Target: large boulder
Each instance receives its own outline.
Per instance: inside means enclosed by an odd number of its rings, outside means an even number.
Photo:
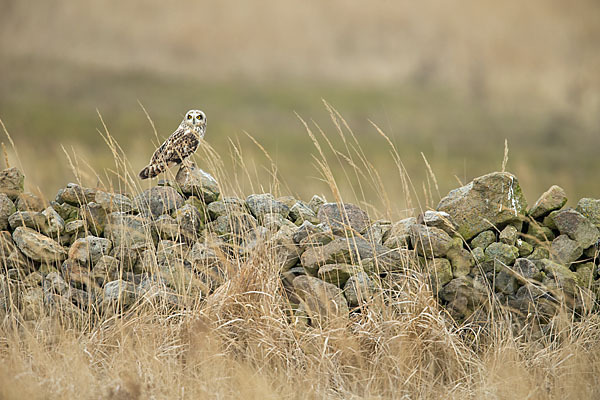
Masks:
[[[63,261],[66,257],[67,253],[63,247],[58,243],[50,238],[39,233],[27,227],[17,227],[13,233],[13,240],[22,253],[31,259],[35,261],[50,263]]]
[[[183,193],[187,195],[193,195],[198,197],[206,204],[210,203],[217,200],[220,194],[219,186],[215,178],[206,172],[194,165],[189,166],[182,166],[177,173],[176,178],[176,182]]]
[[[526,212],[527,203],[519,185],[517,178],[511,174],[503,172],[495,172],[477,178],[468,184],[452,191],[440,201],[436,210],[448,213],[456,226],[458,232],[467,241],[479,233],[490,228],[490,224],[495,226],[504,225],[514,222],[518,222],[520,217]]]
[[[366,212],[355,205],[349,203],[345,203],[340,205],[337,203],[326,203],[319,208],[318,215],[319,220],[330,227],[334,234],[343,236],[346,230],[358,232],[362,234],[367,230],[370,224],[370,220]]]

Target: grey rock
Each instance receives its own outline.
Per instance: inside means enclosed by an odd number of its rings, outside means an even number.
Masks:
[[[23,254],[34,261],[47,262],[58,262],[62,261],[66,258],[67,254],[64,248],[55,241],[27,227],[17,227],[13,233],[13,240]]]
[[[515,245],[518,238],[518,233],[517,228],[516,228],[512,225],[507,225],[500,233],[499,238],[500,242],[513,246]]]
[[[366,212],[354,205],[349,203],[342,204],[341,206],[336,203],[326,203],[321,206],[318,213],[318,217],[320,221],[330,227],[333,233],[337,235],[344,235],[346,231],[350,232],[353,231],[362,234],[366,232],[370,224],[370,220]]]
[[[23,226],[37,231],[41,231],[46,223],[46,219],[44,215],[39,212],[25,211],[17,211],[8,218],[9,225],[13,230],[20,226]]]
[[[187,195],[193,195],[199,197],[206,205],[217,200],[220,194],[219,186],[215,178],[208,173],[199,168],[194,165],[190,166],[182,166],[177,173],[176,178],[176,182],[179,186],[182,192]]]
[[[480,264],[484,262],[485,262],[485,255],[484,250],[480,247],[475,247],[471,252],[471,253],[476,264]]]
[[[525,257],[530,255],[533,251],[533,246],[527,242],[521,239],[517,239],[515,245],[517,248],[519,252],[519,256],[521,257]]]
[[[433,211],[429,210],[424,213],[419,215],[417,219],[417,223],[430,227],[434,227],[440,229],[444,231],[450,235],[454,235],[456,232],[456,227],[452,221],[450,216],[447,212]]]
[[[9,217],[16,212],[16,208],[14,204],[10,199],[5,193],[0,193],[0,230],[6,230],[9,226]]]
[[[411,241],[418,254],[428,258],[441,257],[445,256],[453,243],[451,238],[447,233],[440,229],[432,227],[428,227],[423,225],[413,225],[410,227]]]
[[[118,211],[122,212],[129,213],[135,210],[133,202],[130,198],[124,195],[116,193],[112,193],[103,191],[97,191],[95,195],[95,203],[99,204],[101,207],[109,213]]]
[[[429,272],[430,280],[434,293],[438,293],[444,285],[445,285],[453,279],[452,267],[450,261],[444,258],[438,258],[426,261],[425,269]]]
[[[453,247],[447,252],[446,257],[450,262],[452,266],[452,273],[454,278],[456,278],[467,275],[470,273],[471,268],[475,265],[475,261],[472,254],[467,250],[461,247]]]
[[[550,251],[552,255],[558,263],[562,264],[567,265],[575,261],[581,257],[583,253],[583,250],[580,246],[575,240],[571,240],[567,235],[559,235],[552,243]]]
[[[537,260],[550,258],[550,253],[549,249],[545,247],[539,246],[540,247],[535,247],[532,253],[528,256],[527,255],[527,259],[533,260]]]
[[[534,246],[546,242],[550,242],[554,240],[555,236],[551,229],[545,226],[533,222],[529,224],[526,236],[525,235],[524,240]]]
[[[519,255],[518,250],[516,247],[501,243],[496,242],[488,246],[485,251],[485,263],[484,268],[487,272],[496,269],[500,266],[508,266],[513,264]]]
[[[181,228],[175,219],[169,215],[160,215],[154,222],[154,226],[158,234],[161,239],[178,240],[183,239],[185,235]]]
[[[61,216],[51,207],[47,207],[41,214],[45,217],[45,222],[42,228],[42,232],[46,235],[55,238],[59,237],[63,233],[65,229],[65,223]]]
[[[315,214],[318,214],[319,211],[321,206],[326,203],[326,201],[323,197],[316,195],[314,195],[309,202],[308,205]]]
[[[496,290],[506,295],[515,294],[518,288],[517,280],[513,274],[509,272],[505,269],[503,269],[495,276],[494,282]]]
[[[557,288],[563,289],[569,295],[574,295],[577,289],[581,284],[577,275],[566,267],[547,259],[536,260],[536,265],[540,266],[546,274],[546,276],[543,280],[543,284],[552,289]]]
[[[308,221],[314,224],[318,224],[320,221],[316,214],[309,206],[299,200],[298,202],[291,206],[290,211],[289,218],[293,221],[298,225],[300,225],[306,221]]]
[[[272,194],[266,193],[264,194],[252,194],[246,198],[246,204],[253,216],[260,220],[267,214],[272,213],[280,214],[284,219],[289,215],[289,207],[283,203],[276,200]]]
[[[475,237],[471,241],[471,248],[480,248],[484,251],[488,246],[496,241],[496,236],[494,232],[490,230],[482,232]]]
[[[387,233],[382,239],[385,246],[389,248],[405,248],[410,246],[410,227],[417,224],[416,218],[411,217],[396,222],[392,224],[391,229]]]
[[[0,172],[0,192],[5,194],[13,201],[15,201],[19,195],[24,192],[24,181],[25,177],[18,169],[13,167],[4,170]]]
[[[94,265],[99,261],[101,257],[108,255],[112,248],[112,244],[110,240],[90,235],[84,238],[77,239],[70,248],[68,254],[69,258],[84,264]]]
[[[600,199],[583,198],[578,201],[576,208],[576,210],[580,213],[590,221],[598,228],[600,228]]]
[[[107,212],[98,204],[94,202],[88,202],[90,203],[81,206],[80,213],[82,218],[86,223],[89,231],[98,236],[102,236],[107,222]]]
[[[90,274],[91,278],[100,280],[103,283],[111,281],[118,279],[120,272],[120,262],[117,258],[110,256],[106,255],[101,257],[100,257],[93,267]]]
[[[107,215],[107,223],[105,229],[105,237],[112,241],[114,248],[129,247],[133,247],[137,245],[144,245],[148,243],[156,243],[157,238],[150,220],[141,216],[136,216],[117,212]]]
[[[66,203],[78,207],[82,205],[86,204],[95,200],[96,190],[91,188],[86,188],[74,183],[69,183],[66,188],[60,189],[56,197],[56,202],[60,204],[61,203]]]
[[[51,205],[58,213],[65,222],[68,222],[79,219],[80,215],[80,208],[64,203],[51,202]]]
[[[598,241],[600,237],[600,232],[594,224],[580,213],[572,209],[567,209],[559,212],[554,215],[553,219],[557,227],[561,234],[566,234],[572,239],[578,242],[583,249],[590,247]]]
[[[592,262],[589,262],[577,265],[575,273],[577,274],[578,278],[578,282],[580,282],[582,287],[586,288],[590,288],[592,287],[595,275],[596,265]]]
[[[344,286],[344,294],[349,306],[356,307],[364,302],[370,300],[376,289],[375,282],[364,272],[359,272],[349,278]]]
[[[304,221],[295,232],[293,236],[294,242],[298,244],[303,240],[309,236],[316,233],[324,231],[321,228],[315,225],[308,221]]]
[[[519,185],[517,178],[509,173],[495,172],[475,179],[467,185],[452,191],[440,201],[437,210],[448,213],[457,227],[458,232],[465,240],[469,240],[479,233],[490,228],[490,223],[496,226],[518,221],[525,212],[527,207],[527,203]]]
[[[188,233],[193,236],[197,236],[198,233],[202,230],[204,226],[201,215],[198,209],[189,204],[185,204],[180,208],[175,211],[175,219],[177,224],[181,227],[182,231]]]
[[[157,186],[143,192],[135,198],[134,202],[141,215],[155,218],[165,214],[170,214],[175,210],[184,205],[184,199],[174,188],[167,186]]]
[[[43,285],[44,293],[50,293],[62,295],[67,294],[70,288],[61,275],[57,272],[49,272],[43,279]]]
[[[216,220],[218,217],[234,213],[243,213],[247,212],[244,201],[240,199],[233,197],[227,197],[220,200],[215,201],[208,204],[207,209],[209,216],[211,220]]]
[[[534,280],[541,281],[543,277],[541,269],[537,264],[532,261],[528,259],[522,258],[518,258],[515,262],[513,269],[517,275],[525,280]]]
[[[296,293],[302,300],[306,310],[312,323],[316,325],[330,324],[338,322],[344,324],[347,320],[349,311],[347,302],[341,289],[333,285],[316,278],[308,276],[299,276],[294,279],[293,283]]]
[[[552,211],[557,210],[561,208],[566,204],[567,200],[565,190],[558,186],[554,185],[541,195],[541,196],[532,207],[529,212],[529,215],[533,218],[539,218],[544,216],[548,214]]]
[[[258,226],[258,222],[252,215],[245,213],[233,213],[218,217],[216,220],[207,225],[209,232],[213,232],[218,235],[224,235],[229,234],[238,235],[242,235],[250,231],[255,227]]]
[[[37,196],[31,193],[26,192],[19,194],[15,202],[17,210],[22,211],[29,211],[40,212],[45,209],[45,205],[44,201]]]
[[[282,226],[281,228],[273,237],[269,242],[267,248],[270,248],[275,253],[274,262],[279,265],[281,271],[286,271],[295,266],[300,259],[300,250],[293,239],[295,233],[295,229],[288,226]]]
[[[133,284],[127,281],[119,279],[119,280],[112,281],[105,284],[104,289],[104,297],[103,301],[105,305],[120,305],[124,307],[131,306],[135,301],[135,288]]]
[[[318,277],[322,280],[328,283],[334,284],[338,287],[343,288],[348,279],[353,275],[359,272],[363,272],[361,267],[347,264],[327,264],[320,267],[318,271]]]

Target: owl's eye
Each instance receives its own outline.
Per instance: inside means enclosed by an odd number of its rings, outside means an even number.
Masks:
[[[198,118],[199,120],[203,120],[204,116],[203,118],[203,115],[199,115]]]
[[[192,119],[192,117],[193,116],[189,115],[187,117],[188,120]]]

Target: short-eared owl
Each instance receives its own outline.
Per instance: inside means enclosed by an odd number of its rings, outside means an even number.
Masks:
[[[207,121],[205,114],[199,110],[190,110],[186,114],[183,120],[177,129],[154,153],[150,161],[149,165],[142,170],[139,175],[141,179],[152,178],[163,172],[166,168],[182,163],[186,158],[190,156],[197,150],[200,140],[204,137],[206,129]]]

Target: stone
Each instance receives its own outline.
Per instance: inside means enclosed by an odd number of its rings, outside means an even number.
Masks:
[[[454,235],[456,232],[456,227],[452,221],[450,216],[447,212],[433,211],[429,210],[424,213],[419,215],[417,219],[417,224],[425,225],[429,227],[433,227],[438,228],[444,231],[450,235]]]
[[[28,192],[23,193],[19,194],[15,202],[17,210],[22,211],[29,211],[40,212],[45,209],[45,205],[44,201],[37,196],[33,194]]]
[[[16,212],[16,208],[14,204],[10,198],[4,193],[0,193],[0,230],[4,230],[8,229],[9,225],[9,217]]]
[[[497,226],[518,222],[520,218],[526,211],[527,203],[519,185],[517,178],[511,174],[502,172],[496,172],[477,178],[467,185],[452,191],[440,201],[436,210],[448,213],[456,226],[458,232],[465,240],[469,240],[481,232],[490,228],[490,224]]]
[[[218,217],[216,220],[207,225],[208,231],[213,232],[218,235],[243,235],[249,232],[258,225],[258,221],[251,215],[246,213],[233,213]]]
[[[302,202],[299,201],[290,207],[290,212],[289,216],[291,220],[295,222],[296,225],[300,225],[306,221],[308,221],[314,224],[318,224],[320,221],[316,214],[309,206]]]
[[[574,295],[577,289],[581,284],[577,275],[564,266],[556,263],[548,259],[544,259],[536,261],[537,266],[541,266],[546,275],[542,283],[550,288],[560,288],[570,295]]]
[[[141,245],[145,245],[148,243],[156,243],[157,238],[155,232],[152,228],[151,222],[148,218],[117,212],[107,215],[107,223],[105,227],[105,238],[111,240],[115,249],[126,247],[130,248]]]
[[[86,223],[88,228],[93,234],[98,236],[102,236],[107,222],[107,211],[98,204],[94,202],[90,202],[81,206],[80,213],[82,218]]]
[[[298,244],[311,235],[319,232],[323,232],[322,228],[315,225],[308,221],[303,222],[295,232],[293,238],[294,242]]]
[[[442,258],[438,258],[431,260],[427,260],[425,267],[429,274],[430,280],[434,293],[438,293],[444,285],[445,285],[453,279],[453,274],[450,261],[446,259]]]
[[[524,238],[529,243],[534,246],[538,245],[544,242],[550,242],[554,240],[555,236],[551,229],[545,226],[533,222],[530,223],[528,228],[527,233]]]
[[[204,226],[201,215],[198,209],[188,204],[185,204],[180,208],[175,211],[175,218],[176,222],[180,227],[183,232],[189,233],[192,237],[197,236]]]
[[[568,236],[563,234],[554,239],[551,246],[550,251],[551,254],[555,260],[557,262],[564,265],[568,265],[580,258],[583,254],[583,250],[575,240],[571,240]]]
[[[507,225],[500,233],[499,238],[499,242],[507,244],[513,246],[515,245],[518,238],[518,233],[517,228],[516,228],[512,225]]]
[[[528,259],[522,258],[518,258],[515,262],[513,269],[517,275],[517,278],[520,278],[525,284],[527,281],[534,280],[541,282],[544,276],[540,267],[534,262]]]
[[[453,243],[451,237],[444,231],[440,229],[417,224],[410,227],[411,241],[418,254],[428,258],[441,257],[445,256]]]
[[[361,271],[361,268],[359,267],[347,264],[327,264],[320,267],[318,271],[318,277],[322,280],[328,283],[334,284],[338,287],[343,288],[345,284],[350,277],[356,273]]]
[[[110,305],[128,307],[132,305],[135,301],[135,288],[133,284],[127,281],[120,279],[106,283],[104,286],[104,295],[103,302],[106,306]]]
[[[533,218],[540,218],[545,216],[552,211],[560,209],[566,204],[567,200],[565,190],[558,186],[553,185],[544,193],[539,198],[530,209],[528,214]]]
[[[174,188],[167,186],[157,186],[146,190],[137,196],[134,201],[135,205],[141,215],[143,216],[155,218],[165,214],[170,214],[175,210],[184,205],[184,199]]]
[[[69,258],[77,261],[83,264],[90,265],[94,265],[99,261],[101,257],[108,255],[112,248],[112,244],[110,240],[89,235],[84,238],[78,239],[75,241],[69,250],[68,255]]]
[[[100,280],[103,285],[106,282],[112,281],[118,279],[120,274],[120,262],[117,258],[110,256],[106,255],[101,257],[100,257],[93,267],[90,273],[90,277],[97,280]]]
[[[132,212],[136,210],[132,200],[128,197],[124,195],[116,193],[111,193],[99,190],[97,191],[94,199],[95,203],[99,204],[107,213],[115,212],[119,211],[120,212],[128,213]]]
[[[35,261],[44,262],[58,262],[62,261],[66,258],[67,253],[63,247],[55,241],[27,227],[17,227],[13,233],[13,239],[19,250],[29,258]]]
[[[246,205],[254,217],[260,220],[267,214],[272,213],[279,214],[285,219],[289,213],[289,207],[283,203],[276,200],[273,195],[269,193],[264,194],[252,194],[246,198]]]
[[[515,245],[517,248],[519,252],[519,256],[521,257],[525,257],[530,255],[533,251],[533,246],[527,242],[521,239],[517,239]]]
[[[370,220],[366,212],[354,205],[349,203],[342,204],[341,206],[336,203],[325,203],[319,208],[318,217],[321,222],[322,223],[330,227],[333,233],[337,235],[344,235],[348,232],[356,232],[362,234],[366,232],[370,224]]]
[[[590,247],[598,241],[600,237],[600,232],[594,224],[580,213],[572,209],[567,209],[559,212],[554,215],[553,219],[557,227],[561,234],[566,234],[572,239],[578,242],[583,249]]]
[[[371,299],[376,289],[375,282],[364,272],[359,272],[354,275],[350,276],[345,285],[343,291],[349,306],[356,307]]]
[[[211,220],[216,220],[218,217],[234,213],[245,213],[248,211],[243,200],[233,197],[227,197],[220,200],[215,201],[208,204],[207,209],[209,216]]]
[[[383,244],[383,238],[391,228],[391,222],[386,220],[377,220],[371,224],[363,236],[364,238],[373,243],[381,245]]]
[[[500,269],[499,266],[509,266],[513,264],[518,257],[519,253],[517,248],[506,244],[502,243],[495,242],[488,246],[485,251],[485,262],[484,269],[487,272],[496,269]]]
[[[595,275],[596,265],[592,262],[589,262],[577,265],[575,274],[576,273],[578,277],[578,281],[581,282],[581,286],[587,288],[592,288],[594,280]]]
[[[487,292],[485,286],[468,276],[453,279],[444,286],[439,293],[439,297],[443,300],[448,303],[446,307],[455,318],[462,319],[471,315],[475,307],[487,300]]]
[[[179,225],[174,218],[169,215],[160,215],[154,222],[154,227],[157,231],[158,235],[161,239],[177,240],[184,239],[185,233],[181,229]]]
[[[303,275],[296,277],[293,282],[293,286],[297,295],[301,298],[311,322],[315,325],[320,325],[334,323],[340,320],[344,323],[347,321],[349,310],[347,302],[342,290],[334,285],[325,282],[317,278]]]
[[[500,292],[506,295],[510,295],[515,294],[518,288],[517,280],[514,275],[505,269],[502,269],[495,277],[494,281],[495,289]]]
[[[13,167],[4,170],[0,172],[0,193],[3,193],[8,196],[10,200],[15,201],[20,194],[24,192],[24,181],[25,177],[18,169]]]
[[[51,207],[47,207],[41,214],[45,217],[45,222],[42,227],[42,231],[45,235],[50,237],[57,238],[64,232],[65,228],[65,223],[61,216]]]
[[[527,259],[533,260],[537,260],[550,258],[550,253],[549,249],[545,247],[539,246],[540,247],[535,247],[532,253],[528,256],[527,255]]]
[[[8,221],[11,229],[13,230],[20,226],[23,226],[37,231],[41,231],[44,226],[46,222],[46,218],[43,214],[39,212],[25,211],[18,211],[9,216]]]
[[[477,247],[473,249],[472,249],[471,253],[476,264],[482,264],[485,260],[485,255],[484,251],[481,247]]]
[[[576,210],[589,220],[593,224],[598,228],[600,228],[600,199],[583,198],[577,203]]]
[[[295,266],[300,259],[300,249],[293,240],[294,230],[290,227],[286,226],[282,226],[280,230],[269,240],[267,248],[271,249],[274,254],[274,262],[280,267],[280,271],[286,271]]]
[[[553,218],[559,211],[552,211],[552,212],[543,218],[543,220],[542,224],[548,228],[552,230],[558,230]]]
[[[71,221],[79,219],[80,215],[80,208],[64,203],[60,204],[56,202],[51,202],[51,205],[63,219],[67,223]]]
[[[183,193],[187,195],[193,195],[199,197],[206,205],[219,199],[220,189],[217,180],[206,172],[194,165],[190,166],[186,166],[182,165],[176,175],[176,182]]]
[[[494,232],[490,230],[488,230],[480,233],[475,237],[471,241],[471,247],[472,249],[476,248],[480,248],[484,251],[488,246],[496,241],[496,236]]]
[[[95,200],[96,190],[91,188],[86,188],[79,185],[75,183],[69,183],[66,188],[60,189],[56,197],[56,202],[60,204],[61,203],[66,203],[73,206],[78,207],[82,205],[86,204]]]
[[[308,205],[314,213],[318,215],[318,213],[322,205],[326,203],[326,202],[325,198],[318,195],[314,195],[309,202]]]
[[[447,252],[446,257],[450,262],[452,266],[452,274],[454,278],[461,277],[469,274],[471,269],[475,265],[475,261],[472,254],[467,250],[461,247],[453,247]]]
[[[389,248],[406,248],[411,245],[410,240],[410,227],[417,224],[417,218],[411,217],[409,218],[403,219],[392,224],[391,228],[382,239],[385,246]]]
[[[50,272],[44,277],[42,282],[43,288],[45,293],[50,293],[62,295],[67,293],[70,289],[69,286],[58,272]]]
[[[322,246],[327,244],[331,242],[335,238],[329,230],[325,232],[318,232],[311,234],[305,238],[301,240],[299,244],[301,249],[305,250],[311,247],[318,246]]]

